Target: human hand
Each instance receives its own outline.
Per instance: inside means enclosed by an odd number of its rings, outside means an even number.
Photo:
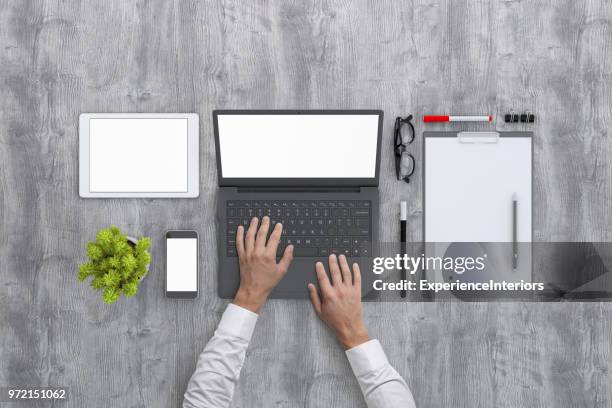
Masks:
[[[314,284],[309,284],[308,288],[312,304],[317,314],[334,332],[339,341],[346,350],[371,340],[363,322],[361,296],[361,276],[358,264],[354,262],[352,273],[345,256],[340,254],[339,260],[334,254],[329,256],[329,266],[331,277],[331,283],[322,262],[317,262],[315,267],[321,293],[318,292]]]
[[[278,222],[266,243],[270,225],[270,217],[264,216],[258,229],[259,218],[252,218],[245,237],[243,225],[238,226],[236,244],[240,268],[240,287],[232,303],[257,313],[266,301],[270,293],[286,273],[293,258],[293,245],[286,246],[283,256],[277,265],[276,260],[276,255],[282,231],[282,225]]]

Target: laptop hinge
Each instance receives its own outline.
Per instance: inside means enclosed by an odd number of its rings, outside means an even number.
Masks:
[[[361,187],[337,187],[339,186],[331,187],[333,186],[327,187],[323,186],[315,187],[306,187],[302,186],[300,187],[238,187],[236,191],[240,193],[267,192],[357,192],[357,193],[361,192]]]

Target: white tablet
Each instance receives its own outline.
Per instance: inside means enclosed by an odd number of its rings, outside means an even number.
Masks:
[[[110,197],[199,197],[199,118],[197,114],[177,113],[83,113],[79,119],[79,195],[86,198]]]

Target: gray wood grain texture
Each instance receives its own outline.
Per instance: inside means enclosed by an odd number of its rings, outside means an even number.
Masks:
[[[279,1],[113,0],[101,1],[0,0],[0,386],[64,385],[71,388],[70,407],[178,407],[199,353],[212,335],[226,303],[216,297],[215,191],[216,173],[211,111],[215,108],[382,108],[386,113],[381,174],[381,217],[396,217],[399,199],[408,199],[410,215],[409,239],[422,239],[422,186],[418,176],[408,185],[395,181],[391,145],[393,118],[399,114],[446,112],[499,115],[510,109],[531,109],[539,116],[535,127],[535,236],[537,240],[612,240],[612,142],[612,4],[610,0],[562,1],[545,0],[337,1]],[[600,303],[522,304],[398,303],[367,303],[364,310],[371,334],[381,340],[393,365],[407,380],[420,407],[612,407],[612,304]],[[197,112],[201,121],[201,197],[181,200],[85,200],[78,198],[77,119],[80,112]],[[235,407],[352,407],[365,405],[342,350],[304,301],[270,301],[260,318],[235,395]],[[74,276],[88,240],[110,223],[134,234],[152,236],[154,245],[151,273],[142,284],[137,297],[107,306]],[[201,265],[201,296],[195,301],[177,302],[163,298],[163,232],[174,227],[199,229],[204,256]],[[381,239],[391,241],[399,234],[397,224],[382,222]],[[413,148],[420,164],[420,143]]]

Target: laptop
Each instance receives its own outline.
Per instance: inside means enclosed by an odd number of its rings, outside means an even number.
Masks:
[[[286,275],[272,293],[271,298],[308,298],[307,283],[317,283],[315,263],[322,260],[327,267],[328,256],[333,253],[346,255],[350,264],[357,262],[362,268],[362,295],[366,295],[371,291],[373,278],[371,264],[373,245],[378,239],[378,216],[379,208],[378,183],[383,112],[379,110],[215,110],[213,114],[219,189],[217,208],[219,262],[218,291],[220,298],[233,298],[239,286],[239,268],[236,247],[236,230],[239,225],[248,226],[253,217],[270,216],[272,227],[277,223],[283,223],[283,232],[277,254],[279,259],[287,245],[294,245],[294,259]]]

